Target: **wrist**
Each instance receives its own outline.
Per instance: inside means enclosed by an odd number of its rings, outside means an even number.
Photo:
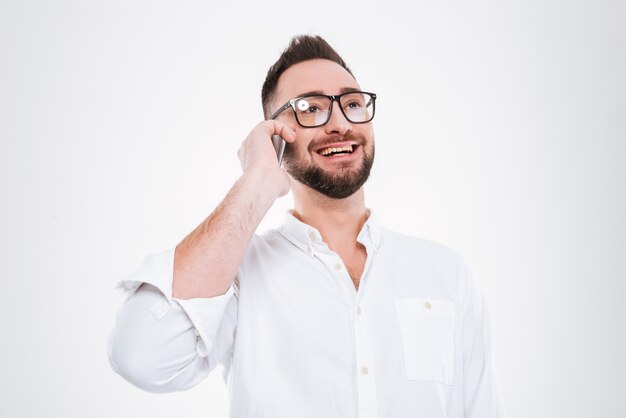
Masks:
[[[262,196],[271,198],[273,202],[277,198],[285,194],[289,187],[289,181],[282,169],[250,168],[245,171],[240,178],[240,181],[250,186],[250,189],[261,194]]]

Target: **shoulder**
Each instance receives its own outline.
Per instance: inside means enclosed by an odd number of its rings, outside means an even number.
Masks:
[[[254,251],[272,251],[285,244],[285,240],[286,241],[280,233],[278,229],[271,229],[265,231],[261,233],[255,233],[252,238],[248,249]]]
[[[260,234],[258,233],[253,234],[245,252],[242,262],[242,266],[250,265],[255,265],[259,262],[270,259],[285,253],[285,251],[289,251],[289,242],[285,240],[277,229],[271,229]]]

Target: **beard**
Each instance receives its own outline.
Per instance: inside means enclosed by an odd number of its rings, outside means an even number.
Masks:
[[[350,196],[362,187],[369,177],[373,163],[375,151],[373,143],[371,155],[366,152],[364,140],[357,140],[363,151],[363,157],[360,165],[357,170],[352,170],[348,167],[343,167],[339,166],[336,172],[332,173],[327,172],[317,165],[309,164],[298,160],[294,153],[293,147],[288,144],[284,152],[283,163],[286,171],[295,179],[316,191],[332,199],[343,199]],[[341,138],[333,137],[323,142],[329,143],[358,139],[348,134]],[[311,143],[309,150],[312,148]]]

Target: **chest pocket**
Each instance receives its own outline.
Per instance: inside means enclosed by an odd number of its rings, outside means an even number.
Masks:
[[[455,320],[454,305],[451,301],[417,298],[395,299],[395,305],[402,341],[406,378],[413,380],[423,380],[434,381],[450,385],[453,383],[454,367],[454,338]]]

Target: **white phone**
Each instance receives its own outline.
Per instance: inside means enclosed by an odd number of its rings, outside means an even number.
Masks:
[[[278,164],[281,165],[284,152],[286,144],[286,141],[279,135],[272,135],[272,141],[277,154]]]

